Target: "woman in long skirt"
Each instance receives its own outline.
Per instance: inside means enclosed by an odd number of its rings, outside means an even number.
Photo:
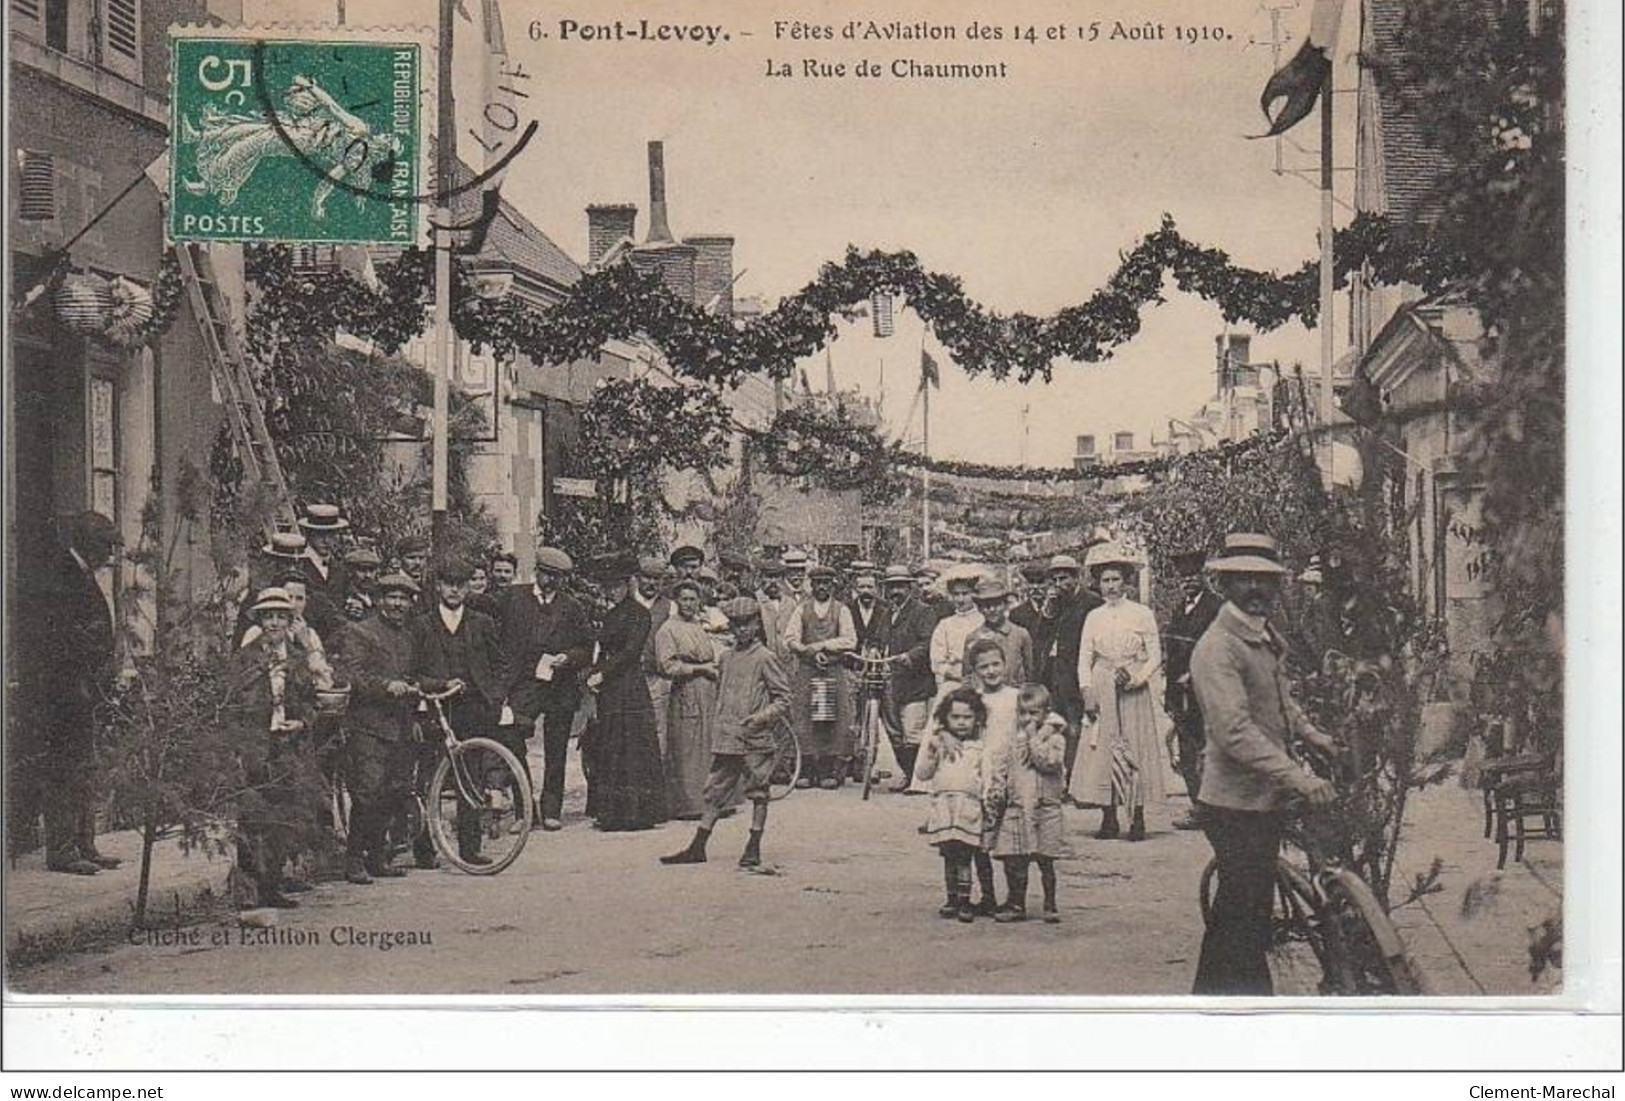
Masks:
[[[1124,596],[1131,565],[1124,561],[1100,561],[1095,568],[1104,605],[1093,610],[1084,621],[1079,656],[1079,675],[1086,711],[1097,718],[1084,729],[1073,774],[1071,794],[1080,805],[1104,808],[1103,821],[1096,838],[1109,839],[1119,836],[1118,806],[1132,814],[1127,840],[1145,839],[1144,806],[1163,798],[1162,715],[1152,683],[1161,669],[1161,644],[1152,610]]]
[[[665,755],[668,813],[679,820],[699,819],[704,810],[704,791],[710,764],[710,727],[715,704],[719,654],[703,620],[703,599],[700,586],[690,579],[678,582],[673,593],[677,614],[661,625],[654,642],[658,673],[671,682]]]
[[[598,566],[599,580],[611,608],[604,616],[598,639],[599,658],[587,676],[587,686],[596,696],[596,715],[582,755],[590,765],[587,813],[602,831],[646,830],[667,819],[667,792],[652,703],[640,661],[650,629],[650,613],[631,596],[630,576],[636,569],[636,561],[618,556]]]

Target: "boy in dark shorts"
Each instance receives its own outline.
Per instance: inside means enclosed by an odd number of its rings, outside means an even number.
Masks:
[[[776,755],[773,727],[788,711],[790,695],[788,678],[777,656],[762,643],[763,625],[758,603],[749,597],[735,597],[720,606],[729,623],[736,645],[721,656],[712,738],[713,755],[704,795],[705,811],[690,845],[680,852],[659,858],[666,865],[702,863],[706,861],[706,843],[717,820],[743,797],[753,804],[748,843],[739,861],[740,867],[751,868],[761,864],[760,846],[767,816],[769,783]]]

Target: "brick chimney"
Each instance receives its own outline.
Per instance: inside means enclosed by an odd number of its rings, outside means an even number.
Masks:
[[[696,302],[696,265],[698,250],[692,245],[669,242],[639,246],[630,252],[630,260],[638,270],[657,275],[673,296],[684,302],[703,306],[705,302]]]
[[[663,153],[663,142],[650,140],[647,145],[650,197],[650,226],[646,244],[654,245],[675,242],[668,224]]]
[[[609,249],[622,239],[634,237],[637,208],[634,204],[595,204],[587,207],[589,237],[587,262],[589,266],[597,264]]]
[[[722,317],[731,317],[733,312],[732,282],[734,277],[733,262],[734,237],[722,235],[686,236],[684,244],[696,249],[694,285],[694,303],[703,309],[715,298],[718,302],[713,312]]]

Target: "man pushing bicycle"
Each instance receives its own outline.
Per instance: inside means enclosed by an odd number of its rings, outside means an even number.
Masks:
[[[1233,534],[1226,537],[1224,555],[1207,563],[1226,602],[1197,644],[1191,660],[1191,679],[1206,729],[1197,817],[1214,851],[1218,867],[1218,885],[1192,991],[1199,995],[1270,995],[1274,991],[1268,967],[1276,863],[1285,827],[1284,805],[1296,798],[1320,808],[1334,801],[1334,785],[1303,769],[1287,750],[1290,737],[1335,755],[1337,744],[1316,729],[1289,693],[1283,665],[1285,642],[1268,620],[1279,598],[1284,569],[1275,540],[1258,534]]]

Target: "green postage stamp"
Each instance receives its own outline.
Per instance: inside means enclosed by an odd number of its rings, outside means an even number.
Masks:
[[[426,32],[337,28],[243,28],[187,27],[171,30],[171,131],[168,232],[171,241],[370,243],[410,246],[428,244],[428,141],[434,126],[434,56]]]

